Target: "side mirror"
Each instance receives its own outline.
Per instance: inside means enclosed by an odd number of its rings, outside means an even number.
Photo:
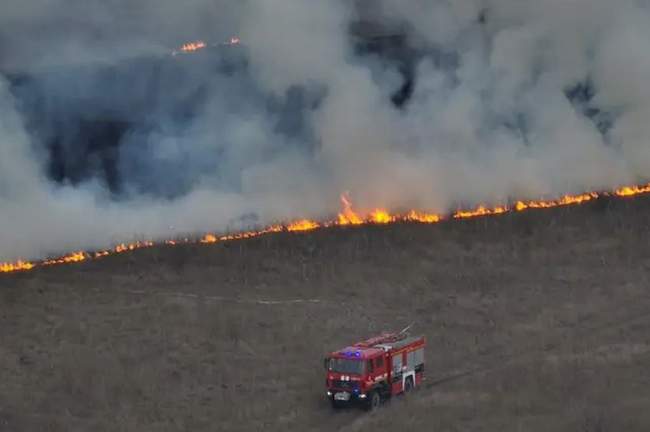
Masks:
[[[329,369],[329,358],[324,358],[323,365],[325,370]]]

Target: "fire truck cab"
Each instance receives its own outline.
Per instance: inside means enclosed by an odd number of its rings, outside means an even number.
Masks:
[[[422,383],[424,371],[424,354],[425,340],[423,336],[411,337],[405,331],[398,333],[386,333],[331,353],[325,359],[327,396],[330,400],[334,408],[360,403],[365,409],[375,409],[385,400],[397,395],[411,390]]]

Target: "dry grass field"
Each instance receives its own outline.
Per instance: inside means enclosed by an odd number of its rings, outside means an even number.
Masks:
[[[125,431],[507,431],[650,431],[650,198],[630,200],[603,200],[582,206],[423,226],[410,224],[331,229],[303,234],[277,234],[255,239],[207,246],[192,245],[153,248],[82,264],[48,268],[0,277],[0,431]],[[334,413],[324,397],[323,354],[382,330],[402,328],[411,322],[428,340],[426,384],[407,398],[397,398],[373,415],[352,409]]]

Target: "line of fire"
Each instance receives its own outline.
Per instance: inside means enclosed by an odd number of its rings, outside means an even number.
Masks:
[[[262,228],[237,233],[223,234],[208,233],[200,237],[164,240],[165,241],[140,241],[127,244],[120,244],[110,249],[92,252],[78,251],[55,258],[40,261],[18,260],[14,262],[0,263],[0,273],[9,273],[29,271],[41,267],[76,263],[140,249],[163,245],[172,246],[191,243],[210,244],[248,239],[281,232],[298,233],[333,227],[360,226],[374,224],[412,223],[427,224],[435,224],[443,221],[502,215],[510,213],[536,209],[546,209],[565,206],[578,205],[609,197],[627,198],[650,193],[650,183],[643,185],[624,186],[610,192],[593,192],[575,195],[566,195],[558,199],[525,201],[519,200],[509,204],[493,206],[481,205],[472,209],[460,210],[447,215],[415,210],[402,213],[392,213],[384,209],[377,209],[366,212],[360,212],[354,209],[350,198],[345,193],[341,197],[342,209],[336,218],[326,221],[319,221],[303,219],[277,224]]]

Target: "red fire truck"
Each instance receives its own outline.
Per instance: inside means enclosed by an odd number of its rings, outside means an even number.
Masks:
[[[423,336],[413,337],[407,333],[408,328],[398,333],[386,333],[331,353],[325,359],[327,395],[335,409],[352,404],[360,404],[367,409],[375,409],[385,400],[399,394],[407,392],[422,383],[424,371],[424,354],[425,340]]]

